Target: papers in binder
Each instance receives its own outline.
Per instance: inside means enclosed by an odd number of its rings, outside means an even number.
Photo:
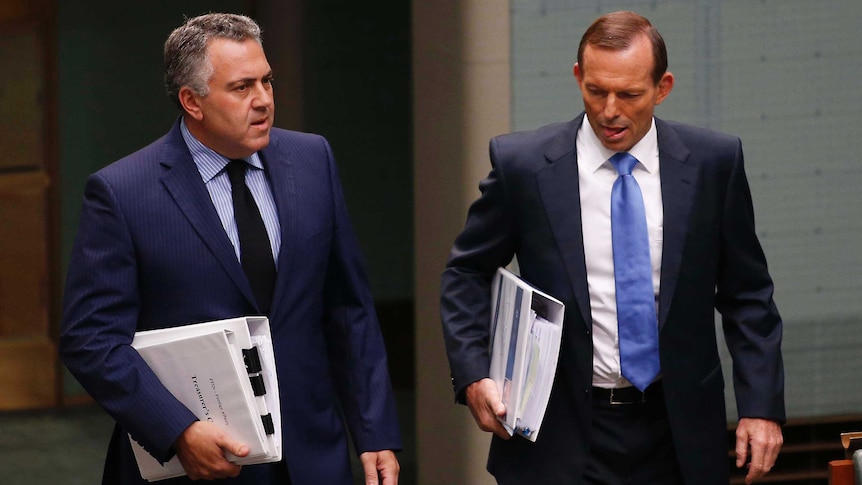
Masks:
[[[496,382],[507,411],[501,422],[510,434],[518,434],[532,441],[536,440],[543,420],[556,370],[561,340],[564,311],[563,303],[531,286],[505,268],[499,268],[493,280],[491,300],[491,360],[490,377]]]
[[[269,323],[267,317],[243,317],[142,332],[137,332],[132,344],[169,391],[201,420],[213,423],[250,448],[249,454],[242,458],[227,454],[228,460],[240,465],[274,462],[281,460],[281,421],[278,389]],[[129,436],[142,477],[150,482],[185,475],[177,456],[162,465]]]

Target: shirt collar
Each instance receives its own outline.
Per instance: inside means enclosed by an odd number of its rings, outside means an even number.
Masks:
[[[191,154],[195,164],[204,182],[207,183],[213,178],[221,172],[231,160],[223,156],[206,146],[191,134],[186,125],[184,119],[181,119],[180,127],[182,135]],[[263,165],[257,152],[243,159],[253,167],[264,171]]]
[[[585,158],[582,162],[592,173],[605,166],[613,168],[608,160],[617,152],[604,147],[590,125],[585,113],[578,135],[579,149],[583,150]],[[657,134],[655,122],[653,117],[650,128],[643,138],[631,148],[628,152],[637,159],[648,173],[655,173],[658,169],[658,157]]]

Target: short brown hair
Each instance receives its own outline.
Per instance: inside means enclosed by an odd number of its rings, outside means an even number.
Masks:
[[[577,60],[581,70],[585,69],[583,62],[583,54],[587,44],[598,48],[612,50],[623,50],[631,46],[632,42],[640,35],[646,35],[653,47],[653,79],[657,85],[667,70],[668,63],[666,47],[663,39],[660,34],[645,17],[630,11],[620,11],[607,14],[595,20],[585,32],[581,39],[578,50]]]

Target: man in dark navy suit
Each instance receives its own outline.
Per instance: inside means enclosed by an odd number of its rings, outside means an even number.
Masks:
[[[367,484],[396,485],[400,468],[394,453],[401,445],[384,347],[355,237],[349,222],[333,156],[325,138],[273,128],[273,76],[262,47],[258,25],[246,16],[211,14],[190,19],[172,33],[165,44],[166,85],[182,114],[165,137],[93,174],[87,182],[82,213],[66,284],[60,348],[65,363],[91,395],[117,422],[106,460],[103,484],[143,484],[130,447],[128,433],[161,462],[177,455],[188,475],[165,483],[184,483],[200,478],[235,484],[352,484],[345,422],[363,466]],[[136,331],[256,314],[269,316],[280,389],[284,459],[279,463],[239,467],[225,460],[225,452],[244,457],[249,449],[207,422],[200,421],[166,390],[130,344]],[[250,249],[238,207],[252,208],[262,250]],[[258,262],[266,276],[246,268],[251,259]]]
[[[780,316],[773,302],[773,286],[754,227],[753,209],[738,138],[653,117],[654,110],[671,92],[675,77],[668,71],[665,42],[646,18],[630,12],[616,12],[597,19],[582,37],[574,72],[586,110],[572,121],[493,138],[490,145],[491,173],[480,184],[481,196],[470,208],[465,228],[455,242],[442,281],[442,325],[457,399],[468,405],[481,430],[494,432],[487,468],[501,484],[728,484],[729,476],[724,385],[715,335],[714,311],[722,313],[724,334],[731,354],[739,420],[736,436],[736,466],[748,466],[747,484],[761,477],[772,468],[782,442],[781,425],[785,418]],[[508,436],[496,418],[506,413],[495,384],[488,377],[489,304],[491,279],[497,267],[509,264],[515,256],[523,279],[566,303],[566,310],[559,363],[545,418],[535,443]],[[621,341],[632,322],[616,314],[630,292],[614,271],[632,269],[634,261],[618,258],[612,207],[615,182],[627,174],[614,163],[622,156],[636,159],[631,174],[639,186],[642,209],[646,307],[655,344],[647,380],[639,387],[627,377],[645,369],[622,362]],[[648,347],[646,338],[633,341]]]

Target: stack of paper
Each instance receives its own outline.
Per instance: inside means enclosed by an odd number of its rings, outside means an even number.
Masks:
[[[136,333],[132,344],[169,391],[201,420],[213,423],[250,448],[247,457],[226,456],[230,461],[242,465],[280,461],[281,457],[281,433],[280,408],[275,363],[268,321],[266,317],[242,317],[230,319]],[[152,481],[184,475],[184,470],[177,457],[162,465],[150,455],[133,439],[132,447],[143,478]]]
[[[492,308],[490,349],[492,358],[491,362],[490,377],[496,382],[507,411],[502,423],[510,434],[516,433],[532,441],[536,440],[544,416],[555,374],[561,342],[564,306],[560,301],[534,288],[506,269],[499,268],[492,284]]]

